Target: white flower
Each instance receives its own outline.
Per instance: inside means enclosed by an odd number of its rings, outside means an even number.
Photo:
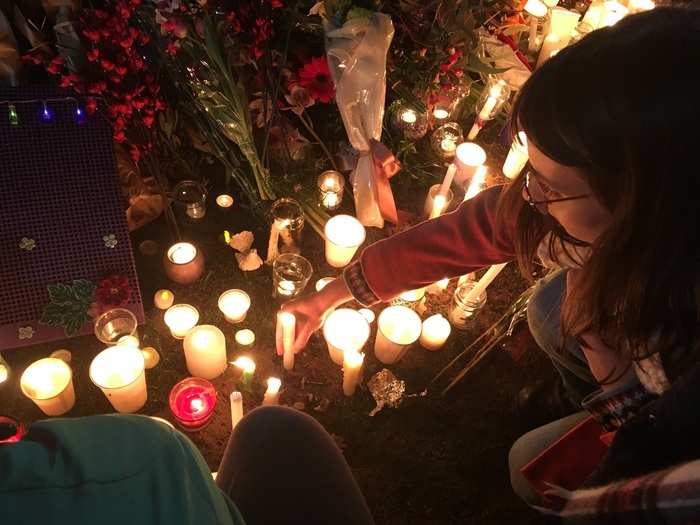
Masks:
[[[29,251],[33,250],[36,246],[36,242],[35,240],[30,238],[25,237],[20,240],[19,248],[24,250]]]
[[[103,236],[103,239],[105,247],[111,248],[115,248],[118,243],[118,241],[115,235],[114,234],[111,234]]]
[[[33,327],[29,326],[25,327],[19,327],[18,330],[18,337],[20,340],[25,339],[31,339],[35,333]]]

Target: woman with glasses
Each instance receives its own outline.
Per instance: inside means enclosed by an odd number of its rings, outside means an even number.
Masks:
[[[538,283],[528,309],[528,322],[536,342],[551,358],[570,397],[610,431],[618,431],[606,457],[586,484],[600,485],[650,474],[700,457],[700,259],[700,178],[698,171],[700,106],[693,70],[700,62],[700,11],[670,6],[627,17],[613,27],[597,30],[550,59],[529,78],[516,98],[511,117],[513,136],[523,130],[528,138],[530,168],[508,186],[489,188],[454,211],[369,246],[340,278],[315,294],[286,304],[283,308],[296,314],[299,325],[294,348],[301,350],[328,310],[353,298],[366,305],[389,300],[403,292],[516,258],[525,278],[531,278],[537,256],[560,267]],[[543,505],[520,473],[520,468],[585,417],[581,412],[531,432],[515,443],[510,455],[512,486],[529,504]],[[686,508],[688,500],[678,496],[670,505],[657,505],[643,497],[614,499],[607,494],[606,502],[623,502],[638,512],[655,512],[674,523],[668,514]],[[661,475],[636,485],[652,489],[643,493],[650,499],[668,497],[673,491],[658,485],[676,477]],[[592,499],[590,515],[607,509]],[[697,480],[690,493],[699,499]],[[566,494],[573,502],[581,490]],[[697,465],[683,471],[697,474]]]

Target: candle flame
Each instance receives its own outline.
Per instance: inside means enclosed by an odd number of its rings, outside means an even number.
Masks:
[[[191,400],[190,406],[192,410],[192,411],[196,413],[201,412],[204,407],[204,404],[202,400],[198,398],[195,398]]]
[[[267,393],[274,394],[278,393],[281,387],[281,381],[279,378],[275,377],[271,377],[267,379]]]
[[[351,350],[345,350],[344,355],[344,368],[359,368],[363,363],[364,358],[366,354]]]
[[[485,187],[486,181],[487,167],[483,165],[478,168],[474,174],[467,190],[465,194],[464,201],[472,198],[482,191]]]
[[[401,120],[406,123],[410,124],[414,124],[417,120],[417,114],[414,110],[410,109],[406,109],[408,110],[404,110],[401,114]]]
[[[223,235],[225,244],[229,244],[231,239],[231,235],[229,231],[228,230],[224,230]]]
[[[445,119],[449,117],[449,113],[446,109],[438,108],[440,109],[436,109],[433,111],[433,115],[436,119],[441,120]]]
[[[230,363],[247,373],[253,373],[257,367],[251,358],[243,356]]]

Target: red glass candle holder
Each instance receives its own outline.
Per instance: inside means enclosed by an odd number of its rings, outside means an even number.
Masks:
[[[190,377],[181,381],[174,386],[169,395],[169,403],[170,409],[179,425],[186,431],[197,431],[204,427],[210,420],[213,414],[217,399],[216,391],[211,382],[201,378]]]
[[[25,429],[22,423],[8,416],[0,416],[0,444],[14,443],[21,440],[25,433]]]

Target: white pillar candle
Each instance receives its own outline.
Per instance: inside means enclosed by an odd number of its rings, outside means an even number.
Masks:
[[[441,215],[445,208],[447,204],[447,200],[445,196],[439,194],[435,196],[430,214],[429,215],[429,219],[433,219]]]
[[[440,314],[436,314],[423,321],[421,334],[418,342],[425,348],[429,350],[439,350],[445,343],[451,332],[451,324]]]
[[[271,377],[267,379],[267,389],[264,395],[262,406],[279,405],[279,392],[281,385],[281,380],[275,377]]]
[[[185,242],[179,242],[170,247],[164,255],[164,266],[165,272],[168,278],[173,281],[180,284],[191,284],[201,277],[205,269],[204,262],[204,255],[193,244]]]
[[[528,161],[527,137],[525,133],[521,131],[516,139],[513,140],[508,154],[502,169],[505,176],[510,179],[516,178],[520,173]]]
[[[528,0],[523,8],[530,16],[530,29],[528,43],[528,50],[533,53],[537,50],[539,42],[538,39],[538,27],[539,19],[547,15],[548,10],[546,5],[541,0]]]
[[[58,416],[68,412],[75,404],[75,394],[73,385],[71,368],[62,360],[55,358],[43,358],[33,363],[25,370],[20,379],[20,386],[23,394],[30,399],[48,416]]]
[[[216,201],[217,205],[221,208],[228,208],[232,206],[234,202],[234,201],[233,197],[227,194],[221,194],[217,196]]]
[[[157,291],[154,295],[154,303],[157,308],[164,310],[166,310],[172,306],[174,301],[174,293],[166,289],[162,289]]]
[[[362,367],[364,359],[364,354],[356,351],[348,350],[344,352],[343,369],[343,391],[345,396],[352,396],[355,392],[357,385],[360,383],[362,375]]]
[[[536,66],[537,69],[552,56],[557,53],[560,49],[564,47],[563,41],[561,39],[556,33],[550,33],[544,40],[538,59]]]
[[[199,312],[195,307],[185,304],[176,304],[169,308],[164,315],[164,322],[169,328],[173,337],[177,339],[183,339],[192,328],[194,328],[199,320]]]
[[[478,168],[486,162],[486,153],[483,148],[476,144],[471,142],[466,142],[459,145],[456,150],[455,163],[459,171],[455,174],[456,184],[462,185],[472,177]]]
[[[591,26],[593,30],[603,27],[604,13],[605,12],[602,0],[594,0],[589,6],[584,16],[583,22]]]
[[[570,40],[573,32],[579,22],[581,15],[577,12],[568,10],[560,7],[557,7],[551,10],[550,24],[548,34],[554,33],[558,36],[561,42],[561,48],[566,47]]]
[[[335,280],[335,278],[333,277],[324,277],[320,279],[315,283],[315,287],[316,291],[320,291],[331,282]]]
[[[226,341],[223,332],[214,325],[200,325],[189,331],[183,342],[184,351],[188,370],[194,376],[210,380],[216,378],[224,372],[228,365],[226,357]]]
[[[422,326],[420,317],[416,312],[406,306],[391,306],[381,312],[378,319],[378,328],[374,347],[375,355],[379,361],[385,364],[393,364],[402,358],[409,346],[419,338]]]
[[[344,352],[349,351],[359,352],[362,349],[369,337],[370,333],[370,328],[368,322],[358,311],[347,308],[339,308],[330,313],[324,323],[323,328],[323,336],[326,341],[331,359],[338,365],[342,365]]]
[[[448,168],[446,172],[437,195],[439,195],[446,197],[449,191],[455,175],[457,171],[457,166],[453,163],[451,163]]]
[[[232,289],[226,291],[221,294],[218,300],[218,306],[220,310],[224,315],[227,321],[231,323],[238,323],[244,320],[251,304],[251,300],[248,294],[242,290],[236,289]]]
[[[470,291],[465,300],[466,303],[472,302],[482,295],[486,289],[504,268],[508,263],[502,263],[491,266],[476,284],[472,290]]]
[[[256,338],[255,334],[252,330],[248,329],[244,329],[242,330],[238,330],[235,334],[235,340],[237,344],[244,348],[250,348],[254,343]]]
[[[233,431],[239,422],[243,417],[243,401],[242,394],[237,391],[233,391],[230,395],[230,403],[231,417],[232,429]]]
[[[364,242],[366,233],[363,225],[354,217],[340,214],[333,217],[326,223],[325,230],[325,254],[328,264],[338,268],[346,266],[350,261],[361,244]]]
[[[296,319],[294,315],[288,312],[279,312],[277,318],[277,330],[280,334],[283,347],[283,365],[286,370],[292,370],[294,367],[294,351],[293,347],[295,338],[296,324]]]
[[[365,318],[366,322],[370,324],[374,321],[376,316],[372,310],[368,308],[362,308],[357,311]]]
[[[131,413],[140,410],[147,400],[147,394],[144,357],[139,349],[128,346],[115,346],[106,349],[99,353],[93,360],[90,366],[89,375],[93,383],[101,389],[116,411],[124,413]]]
[[[465,194],[463,201],[473,198],[486,188],[487,167],[483,165],[478,167],[471,180]]]

